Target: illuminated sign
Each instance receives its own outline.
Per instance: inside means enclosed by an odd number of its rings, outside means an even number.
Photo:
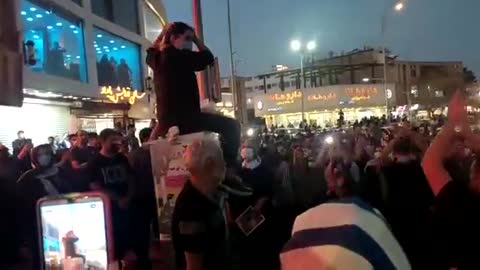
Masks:
[[[387,88],[386,93],[387,99],[391,99],[393,96],[392,90],[388,89]]]
[[[319,94],[309,95],[307,98],[308,101],[324,101],[333,100],[337,98],[337,95],[334,93],[331,92],[327,94]]]
[[[368,99],[372,98],[370,97],[372,96],[376,96],[378,93],[378,91],[376,87],[347,87],[349,88],[345,88],[345,94],[353,98]]]
[[[131,88],[127,87],[118,87],[113,90],[111,86],[104,86],[101,88],[101,92],[100,94],[104,96],[109,100],[114,103],[118,103],[125,100],[129,102],[128,103],[132,105],[136,103],[137,99],[141,99],[142,98],[147,94],[143,93],[139,94],[137,90],[131,90]]]
[[[274,101],[288,101],[300,98],[302,97],[302,92],[298,91],[295,91],[291,93],[282,94],[278,94],[270,95],[270,99]]]
[[[258,101],[257,104],[257,109],[259,110],[263,110],[263,102],[262,101]]]

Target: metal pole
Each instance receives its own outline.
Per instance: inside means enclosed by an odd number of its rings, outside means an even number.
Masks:
[[[387,88],[387,63],[386,44],[386,27],[387,11],[385,15],[382,18],[381,33],[382,31],[382,41],[383,61],[383,72],[384,78],[383,78],[385,101],[386,114],[385,114],[388,118],[388,109],[389,103],[388,105]]]
[[[227,0],[227,8],[228,30],[229,44],[230,62],[230,66],[231,72],[230,76],[231,90],[232,90],[234,114],[237,120],[238,120],[243,123],[243,120],[241,116],[242,115],[239,111],[239,106],[236,88],[237,88],[235,74],[234,58],[233,47],[232,38],[231,19],[230,4],[230,0]]]
[[[203,26],[201,6],[201,1],[199,0],[193,0],[192,4],[193,12],[193,19],[194,23],[195,33],[199,39],[204,40],[203,31]],[[203,72],[198,73],[197,80],[198,80],[199,92],[201,99],[204,100],[210,98],[210,96],[207,89],[207,75],[206,71],[201,71]]]
[[[304,78],[304,53],[301,53],[300,56],[301,64],[300,68],[301,78],[300,82],[301,82],[300,88],[301,92],[301,105],[302,121],[306,120],[305,119],[304,99]]]

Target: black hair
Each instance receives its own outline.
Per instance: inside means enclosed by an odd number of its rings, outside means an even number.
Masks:
[[[338,158],[331,161],[332,163],[332,169],[336,169],[338,171],[334,174],[334,178],[343,177],[344,181],[342,188],[343,192],[344,192],[344,196],[349,196],[353,195],[357,193],[357,189],[356,182],[352,174],[351,169],[352,163],[344,164],[346,163],[342,160],[344,159],[338,159]]]
[[[411,138],[401,138],[395,143],[392,150],[393,150],[393,153],[398,154],[408,154],[412,153],[412,143],[410,139]]]
[[[95,132],[89,132],[87,135],[89,139],[91,139],[98,138],[98,134]]]
[[[32,149],[30,154],[31,160],[33,164],[35,167],[39,167],[38,157],[40,150],[44,150],[45,152],[50,154],[53,158],[54,154],[51,145],[47,144],[41,144]]]
[[[70,142],[72,139],[77,137],[77,135],[75,134],[69,134],[67,137]]]
[[[135,125],[133,124],[129,124],[127,127],[128,129],[133,128],[135,128]]]
[[[21,135],[19,134],[24,133],[24,131],[23,130],[19,130],[17,133],[17,135]]]
[[[110,128],[109,128],[102,130],[99,135],[99,138],[102,142],[107,140],[109,138],[115,136],[119,136],[120,134],[116,131]]]
[[[148,141],[150,137],[152,130],[151,128],[142,128],[144,129],[140,130],[139,134],[140,142],[143,143]]]

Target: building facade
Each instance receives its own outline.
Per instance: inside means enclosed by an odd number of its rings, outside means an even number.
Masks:
[[[15,138],[17,130],[24,130],[27,137],[31,138],[35,144],[46,143],[48,136],[63,136],[80,128],[97,132],[108,127],[113,127],[115,122],[125,123],[134,121],[140,125],[147,125],[153,114],[150,103],[151,72],[145,64],[145,51],[160,32],[166,20],[166,13],[160,0],[18,0],[18,20],[22,25],[24,63],[24,100],[22,108],[0,106],[0,114],[13,116],[1,119],[0,142],[8,145]]]
[[[245,82],[247,109],[255,111],[255,116],[266,117],[267,121],[273,120],[277,124],[287,124],[301,121],[301,109],[299,101],[302,91],[299,89],[304,88],[304,105],[307,120],[317,122],[322,125],[330,122],[334,122],[340,109],[344,112],[346,120],[354,120],[367,116],[380,116],[387,113],[400,114],[408,114],[410,110],[415,114],[430,110],[435,110],[445,107],[451,94],[457,89],[464,88],[463,77],[463,63],[459,61],[453,62],[427,62],[398,60],[396,56],[387,53],[386,82],[384,86],[384,69],[383,52],[370,48],[338,54],[330,53],[329,57],[324,59],[314,59],[312,55],[306,58],[303,77],[298,68],[271,72],[250,77]],[[321,99],[313,99],[316,94]]]

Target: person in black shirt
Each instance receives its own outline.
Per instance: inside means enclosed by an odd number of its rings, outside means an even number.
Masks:
[[[135,243],[135,249],[138,258],[138,262],[145,266],[145,269],[150,268],[149,255],[150,239],[152,232],[151,228],[153,227],[153,235],[159,236],[156,200],[154,182],[152,171],[150,148],[147,143],[152,131],[152,128],[144,128],[139,133],[140,141],[143,143],[141,147],[129,153],[129,160],[134,173],[135,185],[135,190],[132,202],[133,228],[134,226],[136,234]]]
[[[88,142],[88,135],[86,131],[81,130],[77,132],[75,144],[71,149],[71,158],[72,180],[72,185],[75,191],[79,192],[83,192],[88,190],[89,176],[87,168],[88,161],[96,154],[96,150],[87,146]]]
[[[478,155],[480,151],[480,137],[472,133],[467,120],[467,114],[465,110],[466,104],[465,98],[462,93],[457,92],[450,101],[448,115],[448,121],[434,140],[426,152],[422,164],[426,176],[432,190],[436,197],[435,204],[436,229],[440,237],[437,242],[445,253],[439,253],[437,258],[446,259],[447,267],[459,269],[480,269],[480,263],[476,247],[480,241],[480,218],[478,214],[480,210],[480,171],[478,160],[473,164],[468,185],[458,179],[453,178],[444,166],[444,162],[448,156],[451,144],[458,137],[462,138],[468,147]]]
[[[227,164],[232,167],[236,164],[237,153],[240,143],[240,126],[237,121],[220,115],[201,112],[199,91],[195,72],[203,70],[215,60],[212,53],[199,38],[195,36],[193,28],[182,22],[175,22],[167,25],[155,42],[153,47],[148,49],[146,62],[154,71],[155,86],[157,102],[157,109],[158,127],[154,132],[158,135],[165,135],[170,127],[177,126],[182,134],[186,134],[205,130],[219,133],[223,136],[224,142],[223,148]],[[198,53],[185,48],[193,41],[199,49]]]
[[[129,218],[130,214],[129,210],[130,202],[133,196],[133,172],[126,157],[118,152],[122,138],[120,134],[112,129],[106,129],[101,132],[99,137],[101,142],[102,147],[99,153],[88,162],[88,168],[91,178],[90,189],[105,192],[111,200],[113,233],[114,237],[115,251],[115,258],[122,259],[131,248]]]
[[[21,237],[20,242],[31,251],[34,259],[34,265],[40,265],[38,253],[37,219],[36,204],[39,199],[47,195],[51,196],[60,194],[70,192],[66,178],[63,171],[55,165],[55,158],[52,150],[49,144],[45,144],[35,147],[31,152],[31,159],[34,168],[24,173],[17,182],[16,188],[18,203],[17,207],[18,219],[17,223],[21,232]]]
[[[28,141],[27,140],[25,137],[24,131],[21,130],[17,132],[17,139],[15,139],[12,143],[13,155],[18,155],[21,150],[25,144],[27,144]]]
[[[232,268],[229,255],[228,234],[226,223],[223,193],[218,191],[219,184],[224,180],[226,169],[222,151],[215,140],[207,138],[195,141],[186,149],[185,158],[186,165],[191,174],[191,178],[185,185],[177,198],[172,219],[172,237],[176,260],[176,266],[178,270],[192,269],[207,270],[227,270]]]
[[[140,146],[139,141],[136,137],[135,135],[136,129],[134,124],[129,124],[127,128],[127,134],[125,138],[128,143],[128,150],[131,151],[137,150]]]
[[[88,143],[89,139],[86,131],[80,130],[77,134],[77,139],[75,145],[71,148],[72,158],[72,168],[75,170],[83,169],[86,168],[88,161],[94,156],[96,151],[92,148],[88,147]]]

